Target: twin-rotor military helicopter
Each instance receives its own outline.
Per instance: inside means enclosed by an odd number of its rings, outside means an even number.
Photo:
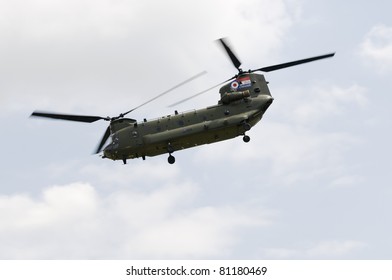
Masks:
[[[263,74],[255,74],[255,72],[269,72],[334,56],[334,53],[303,59],[281,64],[245,71],[240,68],[241,63],[224,38],[218,40],[228,55],[238,72],[235,76],[216,86],[224,84],[219,91],[221,97],[217,104],[206,108],[180,113],[176,112],[172,115],[165,116],[152,120],[144,120],[139,122],[130,118],[125,118],[126,115],[147,104],[203,74],[203,72],[193,77],[136,107],[115,117],[108,117],[62,114],[34,111],[31,116],[90,123],[100,120],[109,121],[109,124],[95,152],[99,153],[103,151],[102,157],[114,160],[122,160],[125,165],[128,159],[152,157],[163,154],[169,154],[168,161],[172,165],[175,161],[174,152],[180,150],[230,139],[242,135],[244,142],[249,142],[250,138],[246,133],[259,122],[273,100]],[[188,100],[212,89],[211,88],[173,104],[171,107]],[[111,142],[104,147],[110,136]]]

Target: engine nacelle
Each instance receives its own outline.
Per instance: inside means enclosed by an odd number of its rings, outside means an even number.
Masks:
[[[221,97],[221,102],[224,104],[228,104],[235,101],[240,100],[245,98],[250,97],[250,93],[249,89],[244,91],[228,92],[224,93]]]

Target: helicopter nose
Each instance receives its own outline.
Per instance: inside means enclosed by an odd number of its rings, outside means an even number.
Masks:
[[[263,110],[266,111],[272,103],[274,99],[272,96],[268,95],[264,96],[264,101],[262,107]]]
[[[114,152],[114,148],[113,143],[111,143],[107,145],[103,150],[103,158],[113,158]]]

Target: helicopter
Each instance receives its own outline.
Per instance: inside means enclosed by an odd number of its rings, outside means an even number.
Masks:
[[[50,118],[70,121],[90,123],[100,120],[108,121],[109,125],[95,151],[96,155],[103,152],[102,158],[114,160],[122,160],[125,165],[128,159],[151,157],[168,153],[168,163],[172,164],[176,162],[173,153],[184,149],[217,142],[241,136],[246,144],[251,139],[247,132],[260,121],[274,99],[269,91],[268,84],[263,74],[259,74],[254,72],[269,72],[335,56],[336,53],[332,53],[260,68],[246,71],[240,68],[242,64],[229,45],[227,39],[222,38],[217,40],[226,52],[238,73],[226,81],[173,104],[168,107],[172,107],[220,86],[220,99],[217,104],[205,108],[179,113],[176,109],[173,115],[163,116],[157,119],[138,121],[124,116],[204,74],[205,71],[198,74],[136,107],[115,117],[109,117],[63,114],[35,111],[30,115],[33,117]],[[110,136],[111,142],[105,146]]]

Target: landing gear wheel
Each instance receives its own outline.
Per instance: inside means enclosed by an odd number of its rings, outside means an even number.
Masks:
[[[250,137],[246,135],[243,136],[243,140],[246,144],[247,143],[250,141]]]
[[[168,157],[168,163],[170,164],[174,164],[175,162],[175,157],[171,155]]]

